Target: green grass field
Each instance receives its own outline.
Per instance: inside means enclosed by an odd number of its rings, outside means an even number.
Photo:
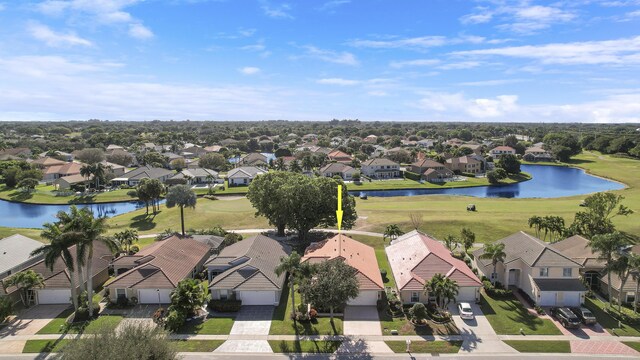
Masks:
[[[551,340],[547,341],[543,340],[542,341],[530,340],[506,340],[503,342],[510,346],[519,352],[524,353],[571,353],[571,350],[569,341],[557,340],[559,341]]]
[[[624,344],[639,352],[640,352],[640,342],[623,342],[623,344]]]
[[[67,345],[70,340],[64,339],[60,339],[56,340],[27,340],[23,349],[22,353],[40,353],[59,352],[63,347]]]
[[[210,318],[203,321],[195,320],[189,321],[191,322],[186,322],[178,332],[178,333],[182,334],[205,335],[225,335],[229,334],[234,322],[233,318],[223,317],[225,318]]]
[[[86,203],[95,203],[112,202],[129,201],[137,199],[126,194],[131,189],[119,189],[107,192],[98,193],[94,195],[78,196],[56,196],[53,185],[46,185],[42,184],[37,186],[34,192],[26,193],[16,189],[8,188],[4,185],[0,186],[0,199],[12,201],[16,201],[28,203],[49,204],[63,204]]]
[[[315,341],[311,340],[296,341],[290,340],[291,341],[279,340],[268,340],[269,343],[274,353],[283,353],[287,354],[296,353],[312,353],[316,354],[327,353],[334,353],[341,345],[342,341],[333,341],[319,340]]]
[[[66,333],[73,334],[84,333],[88,334],[95,333],[102,329],[114,330],[123,319],[123,316],[119,315],[104,315],[100,316],[96,319],[89,322],[75,323],[69,325],[65,325],[65,319],[73,312],[72,308],[64,311],[37,332],[37,334],[61,334]]]
[[[435,354],[450,353],[458,353],[463,341],[413,341],[410,346],[411,353],[431,353]],[[384,341],[394,353],[405,353],[407,345],[405,341]]]
[[[218,348],[225,340],[174,340],[170,342],[175,346],[176,351],[181,352],[211,352]]]
[[[482,177],[483,178],[469,178],[465,181],[456,181],[441,183],[433,183],[427,182],[421,183],[417,181],[407,179],[385,180],[381,180],[365,181],[360,184],[348,184],[349,191],[391,190],[394,189],[440,189],[465,187],[484,186],[491,185],[486,178]],[[518,175],[513,175],[501,182],[503,184],[507,184],[529,180],[532,178],[528,173],[523,173]]]

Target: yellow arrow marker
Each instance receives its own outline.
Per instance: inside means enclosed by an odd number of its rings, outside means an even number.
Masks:
[[[342,220],[343,215],[342,206],[342,185],[338,185],[338,195],[337,199],[338,201],[336,214],[337,220],[337,226],[339,231],[341,230]]]

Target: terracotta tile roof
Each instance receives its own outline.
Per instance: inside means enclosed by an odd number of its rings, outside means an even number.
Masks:
[[[348,154],[339,150],[334,150],[327,154],[329,159],[342,160],[349,159],[349,161],[352,157]]]
[[[31,164],[40,165],[38,166],[47,167],[57,165],[63,165],[67,163],[64,161],[59,160],[55,158],[46,156],[47,157],[40,158],[32,161]]]
[[[66,163],[63,165],[55,165],[47,167],[44,172],[46,174],[59,174],[62,176],[75,175],[80,173],[80,170],[83,165],[79,163],[72,162],[70,163]]]
[[[423,168],[433,168],[444,167],[444,165],[429,158],[419,161],[413,163],[412,166]]]
[[[511,147],[507,146],[498,146],[492,149],[491,148],[491,152],[496,151],[504,151],[515,152],[515,149]]]
[[[453,257],[450,252],[443,244],[423,233],[414,230],[394,240],[385,250],[397,284],[400,290],[421,290],[426,282],[430,280],[433,275],[440,273],[457,282],[459,286],[481,286],[480,280],[464,262]]]
[[[143,262],[148,256],[148,261],[120,275],[109,284],[108,288],[175,288],[178,282],[190,276],[193,269],[209,256],[210,247],[191,238],[181,238],[173,235],[165,240],[159,241],[136,254],[137,262]],[[127,258],[119,261],[127,262]]]
[[[339,234],[329,239],[321,242],[311,244],[306,250],[305,254],[302,258],[302,262],[308,261],[317,262],[334,259],[342,259],[350,266],[358,271],[358,278],[361,289],[374,290],[382,290],[384,286],[373,247],[367,245],[359,242],[344,235]]]

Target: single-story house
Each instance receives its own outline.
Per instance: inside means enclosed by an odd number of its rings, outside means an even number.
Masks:
[[[68,162],[66,162],[53,157],[45,156],[31,161],[30,165],[36,166],[42,169],[44,169],[53,166],[59,166],[64,165]]]
[[[112,179],[111,182],[114,185],[121,185],[136,186],[142,179],[146,178],[153,179],[157,179],[164,182],[171,177],[174,173],[173,171],[162,168],[153,167],[149,166],[143,166],[125,173],[122,176]]]
[[[400,165],[394,161],[384,158],[375,158],[364,161],[361,165],[361,170],[362,174],[368,177],[376,179],[382,179],[395,178],[400,177]]]
[[[372,134],[367,136],[361,140],[365,143],[370,144],[376,144],[377,142],[378,136]]]
[[[113,260],[111,264],[117,277],[104,287],[109,289],[109,297],[112,302],[116,302],[119,297],[125,297],[130,300],[135,296],[140,304],[163,304],[170,303],[170,295],[180,281],[187,278],[191,278],[202,271],[204,263],[211,253],[210,245],[187,237],[172,236],[164,240],[155,243],[133,255],[121,256]]]
[[[581,265],[580,272],[581,276],[589,285],[598,287],[601,278],[606,266],[606,261],[602,259],[592,251],[589,245],[589,240],[579,235],[575,235],[563,240],[550,244],[550,246],[559,251]]]
[[[122,176],[126,171],[126,167],[121,165],[106,161],[102,161],[101,163],[106,169],[106,173],[115,177]]]
[[[275,240],[263,235],[259,235],[243,240],[224,248],[218,255],[211,256],[205,265],[208,271],[210,290],[212,298],[221,300],[232,299],[241,300],[243,305],[275,305],[279,303],[286,278],[285,274],[276,275],[275,269],[280,263],[281,258],[289,255],[291,251],[289,247]]]
[[[508,146],[497,146],[489,151],[490,156],[494,159],[498,159],[504,155],[509,154],[515,155],[517,151],[513,148]]]
[[[370,306],[375,306],[384,291],[384,285],[378,265],[374,248],[368,245],[361,243],[342,234],[339,234],[331,238],[320,242],[310,244],[300,262],[307,262],[314,264],[325,261],[334,260],[344,261],[348,265],[357,271],[356,275],[359,285],[359,293],[357,297],[349,301],[347,305]]]
[[[446,168],[442,169],[429,168],[421,174],[421,179],[432,183],[445,182],[449,179],[454,178],[454,172]]]
[[[260,153],[249,153],[240,159],[239,164],[245,166],[250,166],[265,167],[269,165],[268,158],[264,155]]]
[[[348,180],[346,181],[352,180],[354,174],[356,170],[350,166],[339,162],[331,163],[326,165],[319,169],[320,174],[325,177],[329,177],[340,176],[344,180]]]
[[[420,302],[425,303],[434,298],[424,294],[424,286],[434,275],[439,273],[455,281],[459,287],[459,292],[455,301],[474,301],[479,298],[479,293],[482,283],[469,267],[462,261],[453,257],[451,253],[442,243],[419,231],[415,230],[396,238],[385,250],[402,302],[408,304]]]
[[[191,159],[199,157],[209,152],[207,150],[199,146],[191,146],[185,148],[180,151],[180,154],[184,156],[187,159]]]
[[[89,181],[93,181],[93,176],[89,177],[89,179],[79,174],[64,176],[53,181],[54,188],[58,190],[69,190],[75,185],[83,183],[88,183]]]
[[[468,148],[476,155],[481,155],[482,153],[482,145],[480,144],[469,143],[465,143],[465,144],[460,145],[460,148]]]
[[[520,231],[496,242],[505,244],[504,251],[506,255],[504,262],[498,263],[494,274],[491,259],[482,259],[483,249],[478,249],[473,252],[475,265],[480,273],[502,284],[507,287],[512,286],[522,289],[537,304],[541,306],[579,306],[583,303],[586,290],[580,278],[581,264],[575,261],[549,244],[527,233]]]
[[[250,166],[242,167],[235,168],[231,170],[227,173],[227,179],[230,186],[249,185],[253,179],[257,176],[268,173],[267,171],[258,167]]]
[[[172,177],[171,177],[170,181],[177,180],[185,180],[187,184],[191,185],[198,184],[202,184],[215,183],[218,178],[218,172],[212,170],[201,168],[189,168],[183,170]]]

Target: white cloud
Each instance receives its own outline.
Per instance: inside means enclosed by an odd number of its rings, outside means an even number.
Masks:
[[[530,45],[454,52],[451,54],[456,55],[476,57],[480,55],[510,57],[536,60],[543,64],[557,64],[572,65],[585,64],[589,65],[606,64],[621,65],[640,64],[640,36],[636,37],[612,40],[565,43],[555,43],[543,45]]]
[[[36,39],[39,40],[52,47],[79,46],[92,46],[93,42],[80,37],[73,32],[61,33],[57,33],[45,25],[37,23],[30,23],[27,27],[28,32]]]
[[[356,58],[352,53],[346,52],[338,52],[330,50],[321,49],[314,46],[308,45],[303,47],[306,51],[306,56],[324,61],[338,64],[355,66],[359,64],[358,60]]]
[[[478,61],[462,61],[460,62],[454,62],[441,65],[437,66],[438,69],[445,70],[458,70],[474,68],[480,66],[482,63]]]
[[[398,49],[423,50],[435,47],[463,44],[484,44],[482,43],[496,44],[508,41],[508,39],[489,39],[480,36],[466,35],[449,38],[444,36],[425,36],[405,38],[399,38],[391,36],[386,39],[376,40],[365,40],[359,39],[348,42],[350,46],[361,48],[386,49]]]
[[[321,5],[318,9],[320,11],[335,12],[335,9],[341,6],[351,3],[351,0],[330,0]]]
[[[129,30],[128,32],[130,36],[137,39],[144,40],[149,39],[154,37],[154,35],[152,31],[143,25],[138,23],[134,23],[129,25]]]
[[[412,67],[429,66],[433,66],[438,64],[442,62],[441,61],[437,59],[415,59],[417,60],[397,61],[392,61],[390,64],[391,67],[396,68]]]
[[[486,80],[480,81],[464,82],[458,83],[458,85],[463,86],[479,87],[482,86],[498,86],[511,84],[524,82],[527,80],[523,79],[499,79],[495,80]]]
[[[291,8],[290,4],[281,4],[277,6],[272,6],[267,3],[263,1],[262,9],[265,15],[272,18],[290,19],[294,19],[290,12]]]
[[[257,67],[244,67],[239,69],[238,69],[242,74],[247,75],[253,75],[257,74],[261,72],[261,69]]]
[[[496,8],[481,7],[477,8],[475,12],[465,15],[460,18],[461,23],[466,24],[478,24],[487,23],[493,20],[497,20],[502,23],[496,28],[521,34],[531,34],[549,28],[555,24],[566,23],[576,20],[577,16],[574,12],[560,8],[558,3],[554,6],[530,5],[528,1],[520,1],[516,2],[497,2]]]
[[[478,119],[493,118],[504,116],[517,110],[518,108],[517,101],[519,96],[513,95],[499,95],[492,99],[482,98],[468,99],[461,93],[450,93],[426,92],[418,102],[418,107],[428,111],[434,111],[440,113],[444,113],[453,116],[464,116]]]
[[[357,80],[344,79],[340,78],[323,78],[325,79],[320,79],[316,81],[318,84],[331,85],[348,86],[352,86],[360,84],[361,82]]]

